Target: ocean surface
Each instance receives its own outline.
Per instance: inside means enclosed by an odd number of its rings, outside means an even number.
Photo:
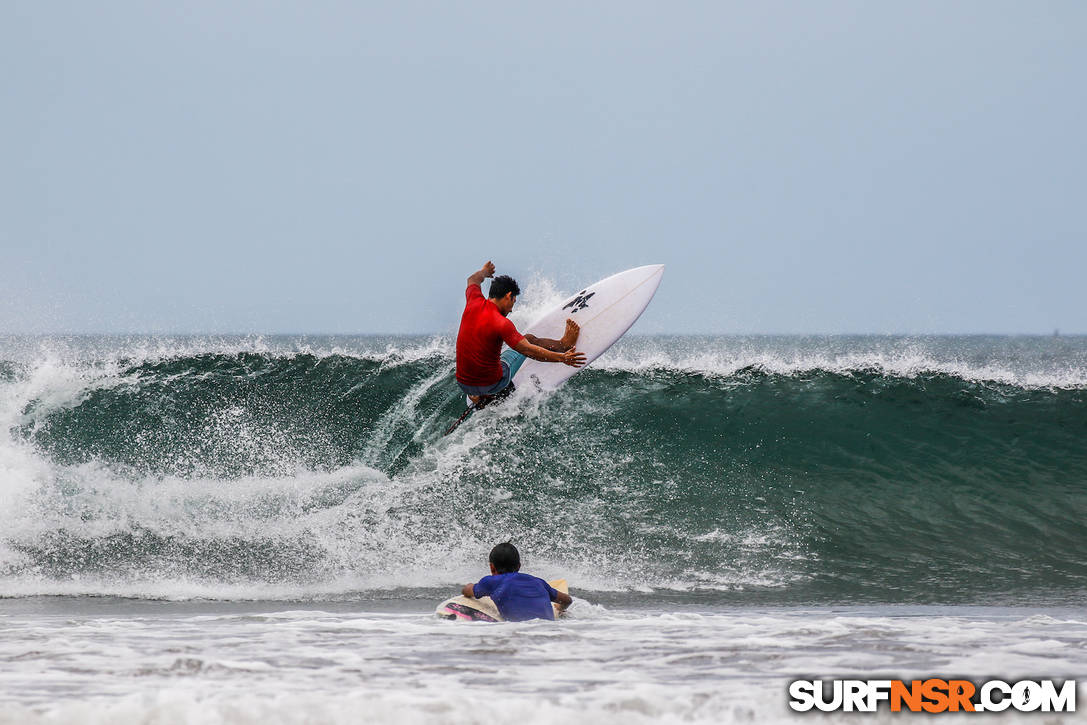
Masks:
[[[1087,677],[1087,337],[629,337],[551,395],[524,390],[441,436],[465,405],[453,381],[453,340],[448,337],[298,337],[0,337],[0,723],[456,722],[497,718],[524,722],[775,722],[827,718],[789,713],[786,685],[799,677],[1081,678]],[[448,623],[430,616],[437,602],[484,575],[490,546],[508,539],[521,549],[525,572],[568,580],[575,603],[565,622],[491,625]],[[990,721],[1064,722],[1081,715],[1004,715]]]

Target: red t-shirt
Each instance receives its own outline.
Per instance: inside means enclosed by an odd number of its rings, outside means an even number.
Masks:
[[[456,379],[465,385],[476,386],[492,385],[502,378],[502,370],[499,360],[503,341],[513,349],[524,338],[510,321],[500,313],[495,304],[484,298],[479,284],[471,284],[466,289],[466,303],[459,330],[456,349]]]

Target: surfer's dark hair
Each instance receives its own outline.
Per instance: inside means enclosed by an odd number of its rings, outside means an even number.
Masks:
[[[515,546],[509,542],[505,542],[497,545],[492,549],[489,555],[489,563],[493,565],[497,573],[510,573],[519,571],[521,565],[519,553]]]
[[[516,281],[511,277],[507,275],[501,275],[494,278],[491,283],[488,294],[489,299],[500,299],[504,297],[511,291],[515,298],[520,295],[520,290]]]

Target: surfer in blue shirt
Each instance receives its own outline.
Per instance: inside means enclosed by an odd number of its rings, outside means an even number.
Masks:
[[[466,584],[461,592],[465,597],[477,598],[489,595],[506,621],[524,621],[534,619],[554,619],[554,610],[551,603],[557,601],[562,612],[573,602],[570,596],[553,588],[543,579],[518,572],[521,566],[519,552],[511,542],[497,544],[489,554],[490,575],[473,584]]]

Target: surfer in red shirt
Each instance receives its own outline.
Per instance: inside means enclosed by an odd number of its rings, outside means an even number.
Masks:
[[[479,408],[501,393],[512,392],[511,380],[526,357],[545,362],[558,362],[578,368],[585,363],[585,355],[573,349],[581,328],[572,319],[568,319],[563,337],[559,340],[520,334],[507,318],[513,308],[520,291],[516,281],[505,275],[494,278],[490,286],[488,297],[484,298],[481,288],[483,280],[494,276],[495,266],[489,261],[467,279],[466,302],[457,339],[456,356],[456,381]],[[511,349],[500,352],[504,341]]]

